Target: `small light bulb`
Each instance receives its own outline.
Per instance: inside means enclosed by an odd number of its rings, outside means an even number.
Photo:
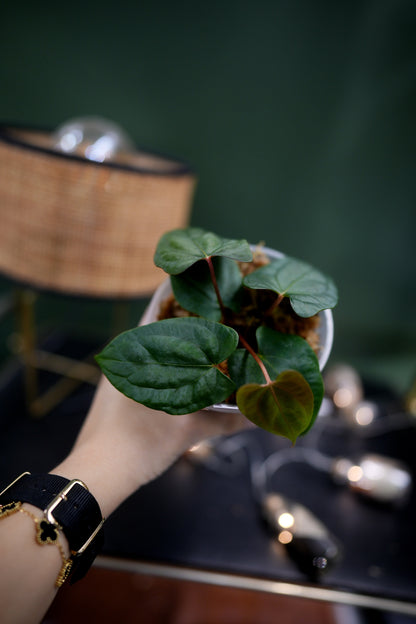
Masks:
[[[281,544],[285,545],[290,543],[293,539],[293,535],[290,531],[286,530],[284,530],[280,532],[278,536],[278,540]]]
[[[286,529],[292,527],[294,524],[294,518],[292,514],[288,512],[283,512],[278,518],[278,523],[281,527]]]
[[[380,410],[377,404],[372,401],[362,400],[355,404],[345,408],[346,409],[341,410],[341,415],[348,425],[354,428],[362,429],[366,427],[370,427],[380,416]]]
[[[349,468],[347,473],[347,477],[351,484],[352,483],[356,483],[360,481],[362,479],[363,475],[363,471],[361,467],[357,465],[354,465]]]
[[[340,408],[344,408],[348,407],[353,404],[354,400],[354,393],[350,388],[342,387],[337,389],[334,393],[333,398],[334,404],[335,402],[336,407]]]
[[[338,409],[342,409],[349,408],[363,399],[363,388],[361,380],[357,372],[352,367],[342,364],[334,366],[327,371],[324,377],[326,394],[331,398]]]
[[[369,402],[360,402],[356,408],[354,416],[357,424],[363,427],[370,425],[376,417],[377,413],[377,409],[375,405]]]
[[[348,484],[351,490],[376,501],[393,504],[400,503],[406,500],[412,486],[412,479],[410,473],[402,463],[393,459],[374,454],[368,454],[361,457],[356,463],[346,458],[339,458],[334,461],[332,469],[332,476],[335,482]]]

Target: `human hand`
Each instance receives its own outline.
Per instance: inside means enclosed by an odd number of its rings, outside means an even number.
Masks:
[[[167,469],[178,457],[195,444],[206,439],[223,435],[228,435],[250,426],[246,418],[239,413],[219,413],[208,410],[204,410],[191,414],[176,416],[148,408],[128,398],[113,387],[104,376],[100,382],[87,417],[70,455],[54,472],[68,478],[79,478],[84,480],[100,503],[104,515],[108,515],[126,498],[141,486],[155,478]],[[140,323],[145,324],[151,321],[147,310]],[[79,473],[82,465],[83,475]]]

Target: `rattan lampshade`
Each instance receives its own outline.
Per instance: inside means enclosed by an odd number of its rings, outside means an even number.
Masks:
[[[71,294],[110,298],[129,298],[150,294],[163,279],[164,274],[153,266],[153,255],[158,240],[163,232],[173,228],[185,226],[188,222],[195,178],[189,167],[178,161],[138,151],[127,153],[112,163],[96,163],[81,157],[59,153],[53,149],[51,132],[2,125],[0,129],[0,272],[32,287]]]

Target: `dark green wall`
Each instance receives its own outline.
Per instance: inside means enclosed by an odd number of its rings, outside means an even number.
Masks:
[[[278,0],[190,2],[106,2],[36,3],[28,1],[3,5],[0,42],[0,119],[54,127],[70,117],[91,114],[106,116],[122,125],[139,145],[185,158],[198,170],[199,180],[192,218],[193,224],[213,229],[227,236],[261,240],[291,255],[300,256],[333,275],[339,286],[341,299],[336,314],[335,357],[350,360],[401,380],[415,371],[416,313],[415,275],[416,37],[416,6],[413,0]]]

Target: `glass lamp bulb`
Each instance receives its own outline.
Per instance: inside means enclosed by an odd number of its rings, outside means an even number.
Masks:
[[[114,160],[119,153],[133,151],[134,147],[131,140],[121,127],[111,121],[100,117],[88,116],[68,120],[57,128],[53,136],[53,141],[54,149],[68,154],[72,154],[84,157],[95,162],[102,162]]]
[[[397,460],[375,454],[365,454],[355,462],[347,458],[339,458],[334,461],[332,469],[332,476],[335,482],[348,485],[351,490],[381,503],[399,504],[406,501],[412,485],[411,475],[407,467]]]
[[[288,555],[304,573],[311,577],[315,577],[330,568],[340,557],[340,546],[321,521],[308,509],[296,501],[291,500],[277,493],[267,493],[262,502],[262,510],[263,516],[269,528],[276,537],[278,542],[285,547]]]

